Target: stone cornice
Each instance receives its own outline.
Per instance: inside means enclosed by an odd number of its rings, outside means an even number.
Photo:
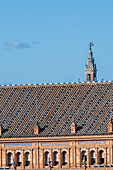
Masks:
[[[72,141],[94,141],[109,140],[113,140],[113,135],[96,135],[94,136],[70,136],[66,137],[68,136],[54,137],[48,137],[50,136],[46,137],[37,137],[21,138],[2,138],[0,139],[0,143],[19,143],[17,142],[23,143],[23,142],[25,143],[34,142],[32,143],[37,142],[54,142],[59,141],[63,142],[66,141],[64,142],[69,141],[67,142]]]

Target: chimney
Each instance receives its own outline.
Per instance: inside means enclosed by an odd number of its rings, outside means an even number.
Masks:
[[[73,123],[71,125],[71,133],[76,133],[77,129],[77,125],[75,124],[75,120],[73,118]]]
[[[113,119],[111,117],[111,120],[108,124],[108,132],[113,132]]]
[[[3,128],[0,124],[0,136],[1,136],[3,132]]]

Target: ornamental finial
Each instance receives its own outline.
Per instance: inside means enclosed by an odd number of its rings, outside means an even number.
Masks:
[[[73,117],[73,124],[75,124],[75,119]]]

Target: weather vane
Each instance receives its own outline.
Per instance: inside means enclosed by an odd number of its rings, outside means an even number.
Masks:
[[[94,44],[92,41],[89,43],[89,50],[91,50],[91,47],[95,45]]]

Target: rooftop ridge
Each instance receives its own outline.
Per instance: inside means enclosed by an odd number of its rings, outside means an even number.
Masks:
[[[57,85],[70,84],[81,84],[85,83],[83,84],[96,83],[108,83],[113,82],[113,80],[110,80],[106,81],[90,81],[76,82],[63,82],[59,83],[61,82],[55,83],[41,83],[27,84],[4,84],[6,85],[0,84],[0,87],[4,87],[15,86],[27,86],[40,85]]]

